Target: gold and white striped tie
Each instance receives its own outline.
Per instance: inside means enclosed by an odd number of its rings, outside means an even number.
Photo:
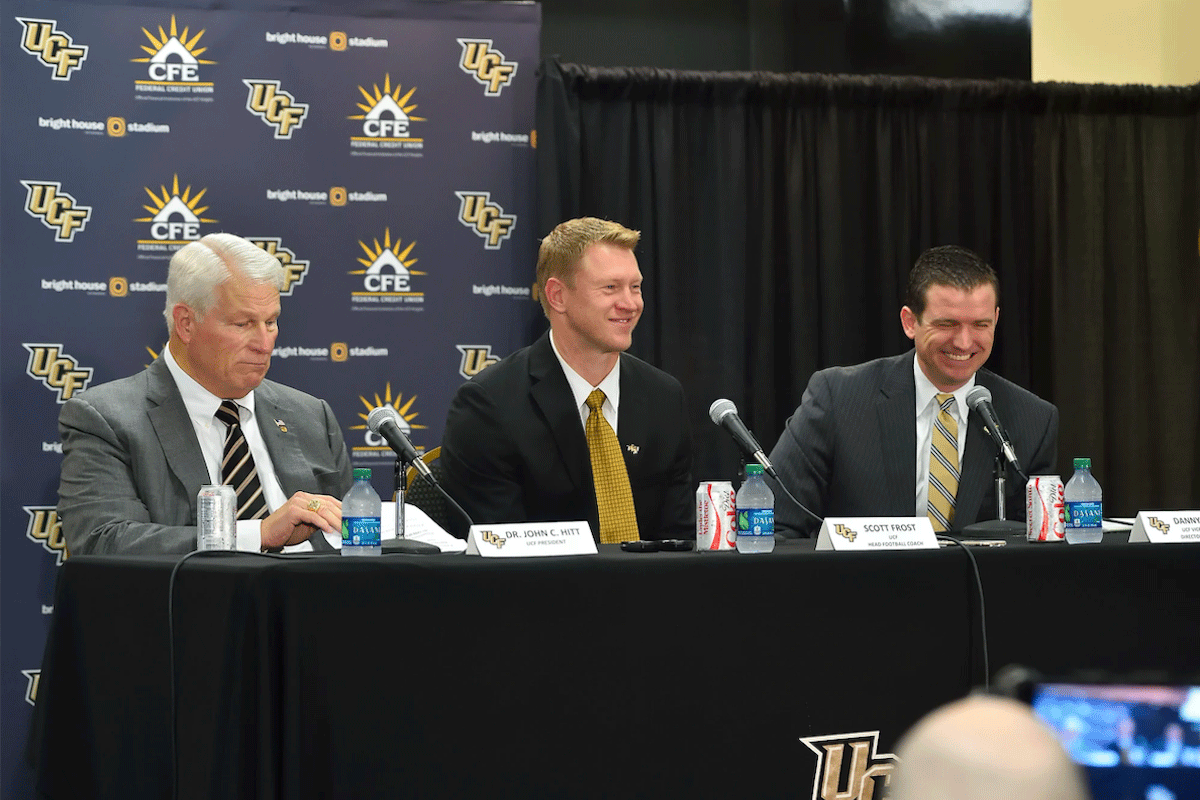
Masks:
[[[960,476],[958,453],[958,423],[952,412],[955,406],[954,394],[937,394],[940,409],[934,421],[930,458],[927,512],[935,532],[943,532],[950,529],[954,519],[955,501]]]

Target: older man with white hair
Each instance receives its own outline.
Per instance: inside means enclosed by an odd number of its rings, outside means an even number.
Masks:
[[[140,373],[90,389],[65,402],[58,418],[63,450],[58,511],[69,553],[186,553],[196,547],[197,494],[202,484],[234,485],[238,501],[238,549],[276,551],[288,546],[332,550],[333,539],[340,536],[341,498],[353,481],[342,432],[327,402],[265,379],[278,331],[284,271],[279,261],[247,240],[230,234],[211,234],[180,249],[170,261],[165,311],[170,340],[157,360]]]

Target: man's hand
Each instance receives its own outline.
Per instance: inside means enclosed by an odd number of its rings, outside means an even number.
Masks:
[[[260,529],[262,546],[266,551],[306,541],[318,529],[327,533],[340,535],[341,521],[341,500],[330,496],[297,492],[281,507],[262,520]]]

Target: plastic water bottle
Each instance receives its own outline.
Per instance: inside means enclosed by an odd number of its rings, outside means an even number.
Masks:
[[[343,556],[381,555],[381,500],[371,484],[371,470],[367,468],[357,468],[353,470],[354,483],[342,502],[342,541],[341,552]]]
[[[746,478],[736,494],[736,504],[737,534],[736,547],[739,553],[771,553],[774,548],[774,495],[763,479],[763,467],[758,464],[746,465]]]
[[[1074,474],[1064,487],[1064,507],[1065,535],[1067,542],[1071,544],[1094,543],[1101,542],[1103,537],[1102,524],[1102,489],[1091,473],[1091,458],[1074,458]]]

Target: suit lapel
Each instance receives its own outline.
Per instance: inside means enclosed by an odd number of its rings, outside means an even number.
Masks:
[[[555,442],[562,463],[573,484],[581,489],[591,485],[590,462],[586,440],[578,411],[575,407],[570,387],[550,344],[548,333],[532,345],[529,362],[531,395],[544,419],[551,437]],[[582,468],[588,464],[588,472],[586,477]]]
[[[629,367],[631,360],[623,355],[620,375],[621,397],[631,399],[621,403],[618,420],[618,438],[621,445],[627,473],[632,485],[639,485],[634,476],[640,474],[640,469],[643,463],[641,449],[650,439],[650,421],[646,413],[646,403],[633,402],[633,398],[644,398],[648,396],[646,388],[639,379],[638,371]]]
[[[289,497],[297,491],[312,486],[312,472],[299,446],[298,439],[291,431],[289,424],[300,424],[301,420],[288,418],[296,416],[279,404],[279,399],[268,382],[264,381],[255,391],[255,417],[277,478],[285,496]]]
[[[212,482],[195,434],[194,428],[182,398],[165,362],[160,359],[154,362],[148,370],[149,391],[147,399],[150,405],[147,415],[161,444],[168,467],[178,482],[185,487],[206,485]],[[193,493],[188,499],[194,519],[196,498]]]
[[[910,517],[914,512],[916,476],[915,383],[913,372],[913,352],[906,356],[899,357],[889,366],[881,384],[876,406],[877,434],[886,475],[886,485],[881,487],[888,502],[880,508],[895,509],[892,513]]]

